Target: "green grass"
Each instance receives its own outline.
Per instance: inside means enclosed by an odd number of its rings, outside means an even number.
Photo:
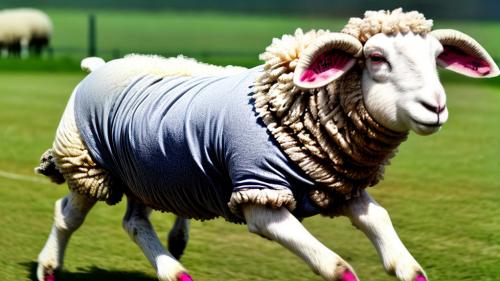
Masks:
[[[270,43],[272,38],[279,37],[283,34],[291,34],[298,26],[306,31],[313,28],[317,29],[321,28],[339,31],[348,19],[342,19],[267,16],[234,15],[211,13],[194,13],[161,11],[157,12],[109,11],[96,12],[97,20],[97,43],[98,55],[108,60],[132,53],[159,54],[165,56],[174,56],[182,54],[210,63],[223,65],[234,64],[250,67],[259,64],[258,56]],[[0,60],[0,70],[16,71],[39,70],[63,72],[67,71],[78,72],[81,59],[87,56],[87,18],[91,11],[62,10],[47,10],[54,23],[55,31],[52,43],[54,50],[53,56],[44,55],[43,59],[4,59]],[[453,28],[461,30],[476,38],[495,58],[500,58],[500,51],[497,47],[500,43],[500,23],[450,22],[436,21],[436,28]]]
[[[150,12],[140,11],[89,11],[48,9],[47,12],[53,21],[55,30],[52,42],[54,53],[51,59],[46,54],[43,60],[34,59],[23,61],[18,59],[0,60],[0,70],[23,70],[79,71],[79,61],[87,55],[88,25],[87,21],[89,13],[95,13],[97,21],[97,43],[98,55],[108,59],[119,57],[129,53],[159,54],[166,56],[174,56],[182,54],[215,64],[236,64],[246,66],[253,66],[259,64],[258,56],[271,42],[272,38],[279,37],[284,34],[291,34],[299,27],[306,31],[310,29],[328,29],[332,31],[340,31],[349,18],[340,18],[284,16],[267,16],[217,13],[211,12],[200,13],[165,11]],[[496,22],[456,22],[435,20],[436,28],[453,28],[466,32],[476,39],[496,58],[500,58],[500,23]]]
[[[231,63],[236,58],[244,57],[244,65],[257,64],[257,55],[263,51],[270,43],[272,38],[292,33],[298,26],[305,30],[321,28],[339,32],[350,16],[361,16],[359,15],[347,15],[343,18],[276,16],[243,15],[239,14],[197,13],[165,11],[151,12],[117,11],[95,11],[97,22],[97,46],[101,56],[110,57],[123,55],[132,52],[162,54],[169,56],[175,55],[180,53],[206,60],[224,63]],[[65,56],[69,55],[80,58],[84,56],[87,43],[87,16],[92,11],[54,10],[46,10],[54,22],[55,30],[52,44],[56,50],[55,54]],[[495,57],[500,58],[500,51],[497,47],[500,43],[500,23],[452,22],[446,22],[435,19],[436,28],[452,28],[464,31],[478,40]]]
[[[162,12],[153,13],[139,12],[121,12],[104,11],[96,13],[98,38],[98,47],[104,49],[120,49],[126,51],[148,51],[156,53],[198,53],[206,51],[218,53],[222,52],[259,53],[270,43],[271,39],[285,33],[293,32],[298,26],[305,29],[318,28],[340,28],[342,23],[338,20],[319,18],[278,17],[262,16],[234,15],[210,13]],[[54,38],[54,46],[77,48],[86,45],[87,12],[49,11],[49,14],[52,18],[57,29]]]
[[[402,146],[399,154],[388,168],[385,181],[370,191],[389,211],[402,239],[433,280],[455,280],[494,281],[500,274],[500,231],[499,216],[500,181],[498,177],[500,148],[500,89],[483,83],[467,84],[452,83],[447,86],[451,119],[439,134],[428,137],[411,136]],[[50,146],[60,116],[72,87],[82,78],[82,74],[28,72],[24,73],[0,73],[0,170],[30,176],[40,154]],[[197,280],[320,280],[297,258],[276,244],[248,233],[244,226],[230,224],[220,220],[192,223],[191,240],[183,262]],[[0,176],[0,226],[0,277],[4,280],[29,280],[33,278],[34,262],[47,237],[52,220],[53,202],[67,193],[66,188],[58,187],[43,180],[39,183],[8,179]],[[67,280],[154,280],[154,273],[147,261],[121,228],[121,218],[124,212],[124,204],[112,207],[100,203],[91,213],[83,227],[74,235],[67,251],[65,271],[63,277]],[[309,230],[329,247],[350,262],[363,280],[388,280],[371,245],[363,235],[352,227],[346,218],[333,219],[314,217],[304,221]],[[173,221],[173,215],[154,213],[152,221],[163,239]]]

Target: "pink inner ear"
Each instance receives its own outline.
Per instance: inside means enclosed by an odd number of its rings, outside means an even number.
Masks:
[[[303,73],[300,77],[300,81],[305,83],[318,84],[322,82],[328,82],[332,81],[340,76],[348,69],[353,65],[355,61],[352,57],[352,55],[350,55],[345,52],[338,50],[330,50],[319,55],[310,65]]]
[[[491,72],[491,68],[490,64],[486,61],[478,57],[467,54],[459,49],[455,47],[451,46],[444,46],[444,51],[438,56],[437,60],[446,68],[468,76],[479,77],[487,75]]]

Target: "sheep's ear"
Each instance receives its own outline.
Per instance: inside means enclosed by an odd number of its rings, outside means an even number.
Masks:
[[[301,53],[294,75],[294,84],[299,87],[305,89],[318,88],[326,85],[339,78],[351,68],[356,62],[356,58],[360,56],[362,52],[362,45],[357,39],[350,35],[339,33],[329,33],[320,37]]]
[[[437,64],[442,67],[453,71],[463,75],[475,78],[486,78],[499,76],[500,72],[498,67],[485,49],[475,40],[469,36],[461,32],[450,29],[433,30],[430,34],[439,40],[445,50],[437,57]]]

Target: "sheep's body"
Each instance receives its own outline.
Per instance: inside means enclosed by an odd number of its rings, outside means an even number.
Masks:
[[[382,259],[385,269],[403,281],[426,281],[425,273],[398,238],[386,212],[363,189],[378,182],[387,163],[410,129],[422,135],[435,133],[447,121],[446,97],[437,75],[435,63],[464,75],[475,77],[496,77],[500,72],[489,55],[474,39],[457,31],[443,30],[430,32],[432,23],[416,12],[395,11],[367,12],[364,19],[351,19],[342,34],[325,31],[298,32],[274,40],[261,57],[265,63],[261,68],[253,69],[215,67],[183,58],[164,59],[157,57],[134,56],[104,64],[102,60],[93,58],[82,61],[82,67],[93,71],[75,90],[61,120],[52,149],[44,155],[38,171],[58,182],[64,177],[72,191],[68,196],[56,202],[54,223],[51,234],[39,257],[38,278],[45,281],[54,279],[53,271],[61,269],[64,250],[72,232],[76,230],[97,200],[116,203],[125,192],[129,203],[122,225],[144,252],[162,281],[192,281],[183,267],[160,243],[148,219],[150,208],[176,212],[180,217],[209,218],[217,216],[247,223],[249,231],[276,241],[304,259],[314,271],[329,281],[357,281],[354,271],[343,259],[316,240],[295,217],[313,210],[310,214],[344,215],[372,241]],[[182,245],[174,250],[177,257],[181,254],[187,239],[178,236],[186,237],[187,221],[180,218],[171,237]],[[208,91],[197,91],[214,99],[199,99],[190,91],[198,86]],[[195,181],[195,192],[186,187]],[[217,89],[216,85],[224,85],[224,90]],[[183,164],[175,155],[186,159]]]
[[[148,205],[158,210],[173,212],[182,217],[204,219],[222,216],[231,221],[243,221],[239,204],[250,203],[276,207],[285,206],[300,217],[318,213],[318,205],[324,214],[334,215],[345,199],[359,194],[359,190],[377,183],[392,152],[407,135],[384,130],[358,107],[362,99],[358,73],[354,72],[328,89],[310,96],[303,92],[299,101],[287,102],[290,108],[282,105],[282,111],[299,112],[298,107],[320,106],[300,118],[282,114],[289,128],[276,128],[276,120],[270,121],[271,113],[265,111],[263,101],[269,102],[272,111],[281,106],[263,92],[269,84],[286,85],[286,79],[279,79],[293,74],[293,69],[284,69],[267,84],[262,82],[268,75],[262,68],[249,70],[231,67],[221,68],[182,58],[172,59],[143,56],[129,56],[98,68],[79,84],[70,100],[56,137],[54,148],[55,161],[73,191],[113,204],[119,201],[124,192],[132,193]],[[313,184],[294,170],[295,166],[269,140],[269,136],[255,114],[252,97],[255,83],[257,109],[284,152],[318,184]],[[321,123],[319,116],[330,116],[336,114],[330,127],[310,128]],[[335,127],[339,141],[335,144],[329,144],[324,140],[332,130],[331,126]],[[159,122],[144,126],[131,120],[153,119]],[[157,131],[180,131],[178,134],[168,133],[155,140],[150,136],[158,136]],[[190,79],[168,79],[172,74],[190,76]],[[162,103],[166,109],[155,113],[155,103]],[[262,168],[256,169],[262,159],[266,159],[268,169]],[[134,144],[142,142],[140,152],[135,156]],[[273,169],[282,171],[279,177],[270,177]],[[242,149],[241,145],[246,146],[251,142],[253,150]],[[304,36],[299,29],[296,38]],[[185,177],[187,171],[191,171],[191,177]],[[202,77],[211,72],[212,78]],[[232,174],[236,170],[246,171],[237,174]],[[141,96],[141,103],[133,101]],[[336,97],[326,102],[327,96]],[[238,155],[236,160],[227,155]],[[365,138],[355,137],[367,133]],[[164,125],[157,120],[166,120]]]
[[[105,200],[110,204],[114,204],[120,201],[124,190],[115,184],[108,172],[99,165],[91,158],[87,147],[82,139],[75,122],[74,109],[74,96],[69,102],[57,131],[52,152],[59,170],[62,172],[72,190],[99,200]],[[92,82],[86,84],[87,91],[101,93],[120,93],[140,75],[150,75],[158,77],[173,76],[184,76],[203,75],[207,73],[223,75],[241,72],[246,69],[239,67],[218,67],[197,62],[191,59],[180,57],[167,59],[156,56],[147,56],[131,55],[123,59],[117,60],[109,63],[91,77]]]
[[[220,215],[231,221],[244,221],[238,209],[240,203],[251,203],[277,207],[286,206],[300,216],[315,208],[305,197],[314,184],[304,176],[270,139],[265,127],[256,117],[251,100],[253,84],[256,78],[262,71],[261,67],[243,71],[238,74],[188,77],[164,77],[149,75],[135,77],[125,88],[110,86],[112,81],[120,84],[121,79],[109,81],[111,75],[135,58],[127,58],[108,63],[93,72],[77,86],[67,110],[74,110],[74,116],[69,117],[69,121],[76,120],[76,127],[97,168],[107,173],[91,173],[96,182],[116,182],[109,186],[110,199],[123,192],[133,195],[154,209],[171,212],[186,218],[209,219]],[[93,194],[81,190],[81,184],[71,183],[75,191],[87,194]],[[55,159],[57,164],[67,156],[58,152]],[[59,131],[57,141],[62,140],[66,133],[66,129]],[[239,217],[232,213],[228,206],[229,201],[234,211]],[[104,179],[103,175],[112,175],[110,181]],[[64,127],[68,127],[69,122],[63,119]],[[153,71],[144,66],[145,73]],[[65,178],[73,178],[67,172]],[[79,170],[77,165],[70,170]],[[250,143],[253,149],[247,149]],[[260,165],[263,160],[267,165]]]
[[[50,19],[46,14],[39,10],[27,8],[20,8],[16,9],[10,9],[0,10],[0,43],[2,46],[9,54],[16,55],[27,53],[29,48],[35,54],[39,55],[43,48],[47,46],[52,35],[53,29],[52,23]]]

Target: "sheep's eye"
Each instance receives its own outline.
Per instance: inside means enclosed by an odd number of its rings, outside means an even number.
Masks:
[[[369,56],[370,59],[373,64],[377,64],[386,63],[387,61],[383,55],[379,53],[374,53]]]

